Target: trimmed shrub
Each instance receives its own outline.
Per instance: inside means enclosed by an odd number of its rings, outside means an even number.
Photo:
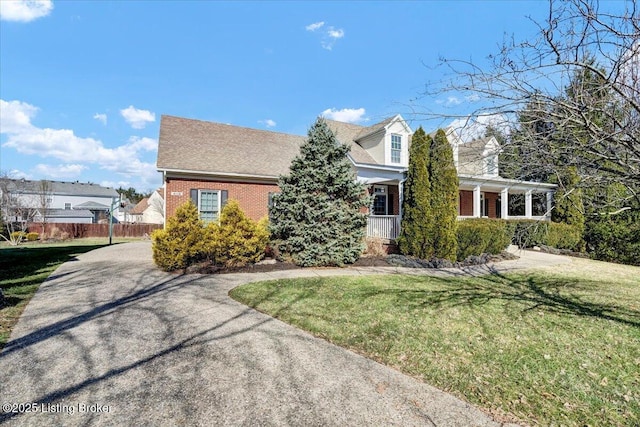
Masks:
[[[573,224],[571,225],[563,223],[549,223],[546,238],[546,245],[559,249],[566,249],[577,252],[584,252],[584,241],[582,236],[583,224]]]
[[[175,216],[169,218],[165,229],[155,230],[151,235],[153,243],[152,248],[154,261],[156,265],[165,271],[172,271],[185,268],[199,259],[204,253],[203,247],[205,234],[203,223],[199,218],[198,211],[193,202],[189,201],[177,208]]]
[[[220,225],[212,225],[207,228],[207,251],[210,255],[214,263],[228,267],[238,267],[257,262],[263,258],[269,238],[266,218],[257,223],[246,216],[240,208],[237,200],[230,200],[222,210],[220,218]]]
[[[458,261],[462,261],[466,259],[470,256],[477,256],[483,253],[494,254],[498,254],[505,250],[512,240],[514,228],[509,226],[506,221],[497,219],[468,219],[459,222],[457,228],[457,257]]]
[[[38,240],[39,236],[39,233],[35,232],[28,232],[26,236],[27,241],[34,241]]]
[[[513,239],[513,243],[519,247],[524,248],[543,245],[553,247],[557,249],[565,249],[578,252],[584,250],[584,242],[582,236],[582,226],[578,224],[569,224],[530,220],[510,221],[515,228]]]
[[[534,220],[518,220],[509,222],[514,229],[513,244],[517,245],[520,248],[526,248],[544,244],[544,235],[546,232],[546,228],[547,222],[545,222]]]

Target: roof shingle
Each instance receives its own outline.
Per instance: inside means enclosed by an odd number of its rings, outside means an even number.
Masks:
[[[299,152],[300,145],[306,140],[306,136],[301,136],[236,126],[225,124],[163,115],[161,120],[157,164],[158,169],[192,172],[255,176],[276,178],[280,175],[288,174],[291,162]],[[355,142],[356,137],[365,130],[369,130],[368,134],[375,132],[374,127],[383,128],[390,119],[370,127],[325,120],[339,141],[352,147],[350,154],[355,163],[378,164],[362,147]]]

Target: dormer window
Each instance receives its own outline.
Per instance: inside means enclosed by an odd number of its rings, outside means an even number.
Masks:
[[[401,161],[402,140],[402,136],[397,134],[391,134],[391,163],[400,163]]]
[[[498,174],[497,159],[497,155],[490,155],[486,157],[485,158],[485,171],[487,175],[493,176],[497,176]]]

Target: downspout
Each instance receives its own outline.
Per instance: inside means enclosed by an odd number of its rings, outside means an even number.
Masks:
[[[167,191],[166,170],[163,170],[163,199],[163,229],[166,229],[166,220],[167,216],[166,215]]]

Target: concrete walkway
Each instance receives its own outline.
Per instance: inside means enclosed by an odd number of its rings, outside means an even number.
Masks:
[[[271,278],[330,275],[406,272],[417,275],[425,270],[374,268],[297,270],[265,274],[181,275],[162,273],[153,266],[148,241],[102,248],[79,256],[76,260],[64,264],[43,284],[27,308],[0,356],[0,423],[11,425],[265,425],[323,426],[344,425],[496,426],[501,425],[470,405],[428,385],[243,306],[228,297],[228,291],[239,284]],[[504,262],[494,266],[502,272],[547,262],[571,262],[563,257],[527,253],[521,260]],[[479,267],[466,271],[442,270],[430,273],[447,275],[480,274],[492,267]]]

